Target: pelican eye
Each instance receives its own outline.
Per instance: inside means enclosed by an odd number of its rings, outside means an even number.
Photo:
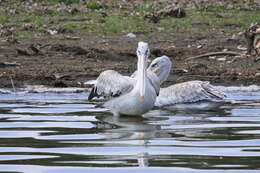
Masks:
[[[155,63],[150,66],[152,67],[156,67],[157,65],[157,63]]]
[[[146,50],[145,52],[146,56],[148,54],[148,50]]]

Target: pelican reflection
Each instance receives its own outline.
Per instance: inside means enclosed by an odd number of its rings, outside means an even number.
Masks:
[[[169,137],[170,135],[166,133],[167,132],[161,130],[161,126],[159,125],[155,125],[148,123],[150,122],[149,118],[145,118],[140,116],[120,116],[104,115],[106,116],[97,117],[102,123],[109,124],[110,127],[113,127],[103,131],[102,134],[107,140],[111,141],[125,144],[130,145],[136,145],[145,147],[149,147],[150,141],[154,139],[154,138]],[[139,167],[145,167],[149,166],[149,161],[151,157],[148,152],[144,151],[145,152],[141,152],[136,155]]]

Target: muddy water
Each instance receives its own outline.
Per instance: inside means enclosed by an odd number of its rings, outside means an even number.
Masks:
[[[228,103],[212,110],[199,110],[156,108],[142,117],[114,117],[105,109],[99,106],[99,103],[89,103],[86,99],[87,92],[45,92],[37,93],[24,92],[0,94],[0,172],[52,173],[65,172],[84,172],[88,171],[95,172],[130,172],[134,171],[147,172],[156,172],[160,171],[169,172],[239,172],[260,172],[260,91],[231,91],[227,90],[228,98],[233,103]]]

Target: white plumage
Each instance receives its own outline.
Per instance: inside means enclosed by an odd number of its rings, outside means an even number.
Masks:
[[[192,103],[204,100],[213,101],[222,100],[225,96],[225,94],[217,89],[207,81],[206,82],[202,81],[187,81],[189,82],[178,83],[180,84],[175,84],[165,88],[160,88],[160,93],[156,100],[155,105],[156,106],[165,106],[177,104],[182,103]]]
[[[103,96],[110,99],[109,101],[105,102],[104,106],[108,108],[112,111],[114,115],[124,114],[129,115],[140,115],[148,111],[153,108],[156,98],[159,93],[160,85],[160,81],[154,73],[149,70],[147,72],[147,59],[150,54],[148,44],[143,42],[139,42],[137,50],[138,62],[138,68],[137,77],[133,78],[126,76],[124,76],[113,70],[108,70],[101,73],[97,79],[93,88],[88,98],[89,101],[94,97],[99,96]]]
[[[168,106],[178,104],[199,102],[200,101],[215,101],[219,102],[225,98],[225,94],[212,85],[207,81],[191,81],[175,84],[168,87],[159,89],[160,88],[156,88],[167,79],[171,69],[172,65],[170,60],[167,56],[163,56],[157,58],[153,60],[147,70],[148,79],[151,83],[156,90],[156,92],[160,90],[159,95],[156,99],[154,105],[160,107],[164,106]],[[131,77],[123,76],[118,73],[114,71],[107,71],[105,75],[101,74],[97,80],[97,85],[102,84],[101,86],[97,88],[97,92],[100,93],[105,92],[102,94],[107,96],[114,95],[119,95],[123,93],[127,92],[133,88],[137,81],[137,72],[134,72]],[[99,82],[103,80],[102,77],[106,80],[103,82]],[[158,85],[158,78],[160,83]],[[156,84],[152,84],[153,82]]]
[[[121,75],[121,74],[113,70],[106,70],[100,74],[96,81],[95,88],[96,91],[95,92],[97,96],[102,96],[108,98],[121,95],[122,94],[127,93],[132,90],[135,84],[136,84],[136,80],[130,77]]]

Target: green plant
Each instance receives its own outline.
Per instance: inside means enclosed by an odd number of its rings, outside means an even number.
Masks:
[[[94,0],[90,0],[92,1],[87,2],[86,7],[90,9],[94,10],[102,8],[102,5],[98,2]]]
[[[69,23],[64,26],[64,27],[68,29],[74,29],[78,26],[77,25],[73,23]]]

